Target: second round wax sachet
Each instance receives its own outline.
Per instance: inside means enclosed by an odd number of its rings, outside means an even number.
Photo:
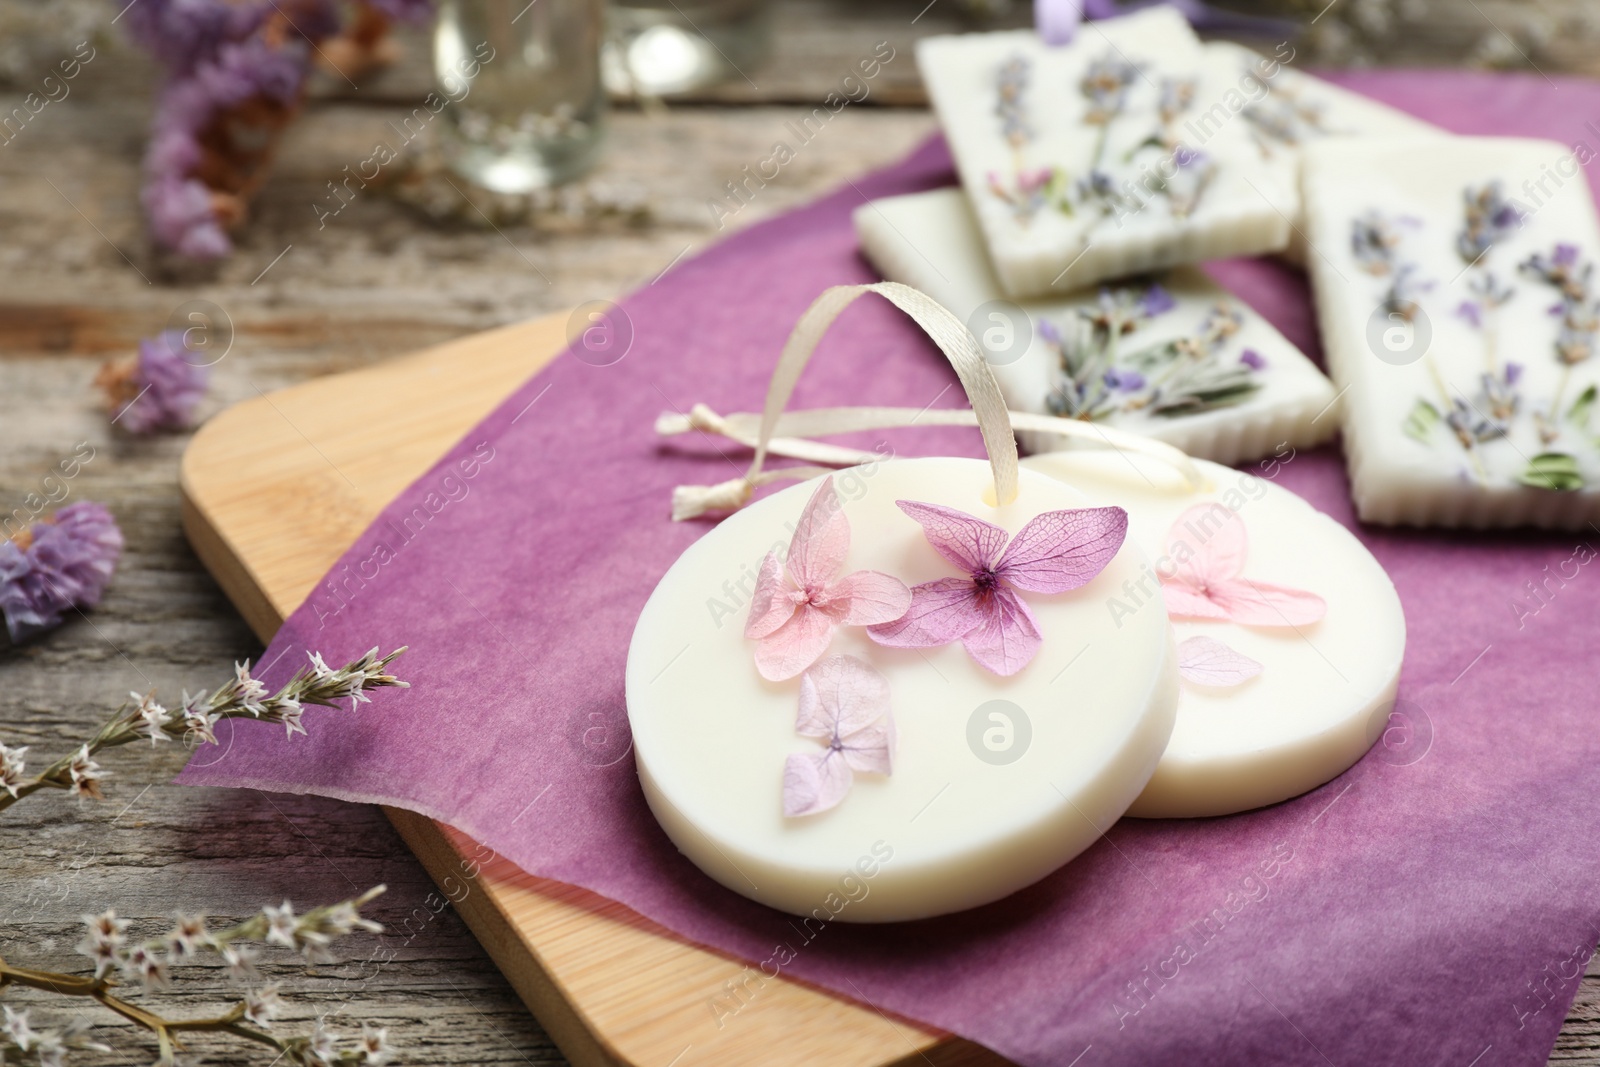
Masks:
[[[1385,571],[1348,530],[1292,493],[1263,478],[1198,460],[1211,485],[1202,492],[1188,492],[1167,467],[1140,456],[1080,450],[1037,455],[1022,461],[1023,467],[1061,479],[1100,502],[1120,504],[1129,514],[1128,538],[1153,561],[1149,569],[1110,597],[1102,608],[1125,626],[1145,615],[1171,613],[1184,673],[1176,725],[1156,773],[1127,814],[1145,817],[1190,817],[1228,814],[1288,799],[1331,780],[1358,760],[1387,725],[1404,653],[1405,621],[1398,597]]]

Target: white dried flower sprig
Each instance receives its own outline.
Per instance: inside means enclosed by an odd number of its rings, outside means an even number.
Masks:
[[[305,705],[333,706],[349,698],[352,708],[370,701],[367,690],[410,685],[386,672],[389,665],[407,650],[403,647],[381,657],[376,646],[365,656],[337,669],[328,667],[319,653],[310,653],[310,663],[274,695],[250,674],[250,663],[236,664],[234,677],[211,693],[202,692],[192,697],[185,690],[180,708],[170,710],[155,701],[154,694],[135,694],[73,755],[61,758],[33,778],[25,777],[26,746],[10,748],[0,742],[0,811],[33,792],[48,788],[67,790],[85,798],[103,799],[102,782],[111,774],[93,758],[104,750],[147,738],[154,745],[179,738],[191,746],[216,743],[213,726],[222,719],[246,717],[284,725],[289,736],[306,733],[300,721]]]
[[[380,1067],[393,1061],[386,1030],[363,1023],[360,1037],[345,1044],[320,1021],[309,1036],[281,1037],[268,1032],[284,1010],[278,982],[250,985],[258,976],[254,964],[258,952],[250,941],[297,950],[313,963],[329,959],[328,948],[335,939],[358,931],[381,932],[381,925],[361,916],[360,908],[386,890],[380,885],[357,897],[296,915],[288,900],[278,907],[269,906],[245,921],[221,930],[209,930],[205,916],[179,914],[171,931],[154,940],[131,942],[127,936],[129,924],[112,910],[84,917],[85,933],[76,950],[94,963],[93,976],[38,971],[11,966],[0,958],[0,993],[12,983],[66,996],[85,996],[155,1034],[160,1048],[156,1067],[172,1067],[186,1032],[221,1032],[272,1047],[283,1062],[311,1067]],[[242,998],[220,1016],[196,1019],[169,1019],[119,997],[113,991],[120,985],[138,985],[148,992],[165,986],[170,966],[190,963],[206,953],[222,958],[228,978],[247,985]],[[71,1049],[111,1050],[88,1040],[82,1020],[62,1030],[34,1030],[27,1011],[17,1012],[5,1005],[0,1030],[0,1064],[35,1063],[42,1067],[60,1067]]]

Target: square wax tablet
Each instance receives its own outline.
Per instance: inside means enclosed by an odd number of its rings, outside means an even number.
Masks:
[[[1245,122],[1229,120],[1197,137],[1184,125],[1223,99],[1236,75],[1211,62],[1181,14],[1166,6],[1084,24],[1070,45],[1048,46],[1031,30],[928,38],[918,44],[918,64],[954,157],[1003,292],[1014,299],[1077,289],[1102,279],[1208,259],[1280,250],[1289,240],[1290,221],[1275,205],[1294,194],[1271,187],[1282,178],[1264,169]]]
[[[965,198],[955,188],[874,201],[857,209],[853,220],[865,255],[886,278],[920,288],[969,324],[977,336],[1012,410],[1080,418],[1161,439],[1197,456],[1229,464],[1269,455],[1282,446],[1307,447],[1336,432],[1335,388],[1314,365],[1268,322],[1197,269],[1180,268],[1095,289],[1017,303],[1002,297]],[[1022,442],[1033,452],[1067,447],[1068,439],[1024,432]]]
[[[1361,518],[1380,523],[1484,527],[1527,525],[1576,529],[1600,518],[1600,419],[1594,411],[1600,368],[1595,349],[1600,320],[1592,269],[1600,248],[1595,208],[1579,163],[1569,147],[1549,141],[1496,138],[1402,139],[1321,141],[1305,151],[1303,187],[1313,253],[1309,258],[1327,362],[1343,394],[1343,430],[1354,498]]]
[[[1273,180],[1260,183],[1260,191],[1292,222],[1288,245],[1281,254],[1295,264],[1304,264],[1307,253],[1305,227],[1299,192],[1300,151],[1305,145],[1330,137],[1392,136],[1450,136],[1445,131],[1408,114],[1286,65],[1277,55],[1267,56],[1232,42],[1218,41],[1204,44],[1207,61],[1215,66],[1220,80],[1232,87],[1206,111],[1188,120],[1187,131],[1197,138],[1229,121],[1242,120],[1257,151],[1260,166]]]

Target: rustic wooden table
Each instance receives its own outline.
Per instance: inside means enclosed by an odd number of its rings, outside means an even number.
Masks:
[[[225,308],[237,329],[232,351],[217,367],[207,411],[299,380],[349,369],[481,329],[618,294],[651,279],[680,256],[902,156],[935,128],[916,82],[909,45],[919,35],[962,26],[955,2],[799,0],[778,7],[775,57],[745,81],[661,111],[620,110],[612,116],[606,161],[588,188],[600,202],[644,202],[644,217],[585,220],[555,213],[492,227],[436,220],[378,190],[361,197],[321,229],[315,215],[327,182],[409,111],[427,80],[418,38],[400,67],[322,96],[292,130],[235,256],[216,270],[181,269],[153,254],[138,216],[137,185],[152,82],[148,65],[117,42],[107,9],[70,0],[8,0],[0,6],[0,109],[7,114],[29,89],[30,65],[91,36],[100,50],[67,99],[51,105],[0,151],[0,442],[0,515],[22,505],[51,469],[87,441],[95,455],[70,484],[72,498],[104,501],[116,514],[128,539],[121,569],[101,609],[19,649],[0,641],[0,739],[50,759],[71,748],[126,692],[211,687],[260,647],[197,561],[180,532],[177,463],[185,437],[134,440],[111,433],[90,387],[98,365],[161,329],[180,302],[201,297]],[[122,750],[104,761],[115,772],[106,802],[84,806],[50,793],[0,815],[0,952],[14,963],[76,970],[79,915],[113,906],[152,931],[177,908],[231,919],[287,897],[304,906],[346,897],[381,881],[390,887],[372,913],[392,928],[383,967],[370,963],[379,939],[352,942],[346,961],[309,971],[281,958],[267,969],[293,993],[285,1031],[303,1034],[319,1015],[347,1033],[366,1021],[385,1026],[408,1064],[559,1064],[565,1061],[452,912],[427,906],[432,886],[379,811],[324,799],[164,785],[186,754],[173,745],[164,752]],[[1573,26],[1584,5],[1483,3],[1417,21],[1408,37],[1381,55],[1528,59],[1546,69],[1578,69],[1594,61]],[[720,232],[707,205],[781,136],[784,123],[809,110],[879,40],[897,51],[866,103],[847,108]],[[1600,968],[1589,971],[1551,1062],[1600,1064]],[[170,995],[174,1015],[199,1015],[224,1004],[212,969],[179,970]],[[1346,0],[1355,14],[1319,46],[1335,57],[1357,56],[1388,4]],[[154,1043],[108,1015],[95,1015],[115,1053],[81,1062],[148,1063]],[[253,1051],[200,1039],[191,1063],[263,1062]],[[66,1021],[39,996],[16,990],[6,1002]],[[38,38],[19,54],[17,25]]]

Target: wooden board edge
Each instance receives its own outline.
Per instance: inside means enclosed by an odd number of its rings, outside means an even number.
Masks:
[[[540,960],[536,951],[522,939],[514,921],[488,888],[475,892],[470,889],[458,900],[451,900],[455,909],[527,1007],[575,1067],[635,1067],[606,1041],[601,1033],[565,995]],[[461,884],[471,871],[470,861],[457,851],[438,822],[418,813],[385,805],[382,809],[403,840],[447,898],[453,897],[447,878]]]

